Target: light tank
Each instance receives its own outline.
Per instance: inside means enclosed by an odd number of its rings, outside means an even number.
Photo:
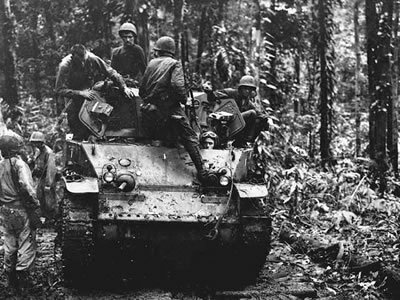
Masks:
[[[115,279],[130,278],[138,282],[145,280],[168,282],[190,281],[221,286],[238,287],[255,279],[263,265],[270,250],[271,219],[265,209],[266,186],[249,183],[248,166],[251,162],[252,151],[243,149],[201,150],[205,165],[218,176],[218,185],[210,187],[197,182],[195,168],[187,152],[182,148],[167,148],[154,141],[146,141],[140,130],[140,100],[138,96],[135,101],[108,102],[115,107],[109,118],[115,123],[118,118],[113,111],[133,112],[135,119],[125,117],[120,129],[105,130],[103,140],[94,142],[69,140],[64,147],[64,169],[62,179],[64,190],[60,206],[61,219],[59,234],[62,250],[62,258],[64,279],[67,284],[79,286],[95,282],[99,276],[109,282]]]

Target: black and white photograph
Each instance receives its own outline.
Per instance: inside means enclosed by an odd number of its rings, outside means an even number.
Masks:
[[[117,299],[158,300],[322,300],[400,299],[400,175],[399,171],[400,47],[400,0],[0,0],[0,299],[100,300]]]

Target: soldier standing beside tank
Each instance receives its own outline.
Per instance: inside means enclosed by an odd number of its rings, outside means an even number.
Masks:
[[[144,52],[142,48],[135,43],[137,36],[137,30],[135,26],[131,23],[125,23],[121,25],[119,31],[119,35],[123,41],[123,45],[117,48],[113,49],[111,59],[111,67],[120,73],[124,78],[126,83],[129,87],[135,86],[136,83],[140,83],[146,67],[147,65]]]
[[[229,88],[218,91],[214,93],[211,89],[205,87],[205,91],[208,95],[208,99],[212,102],[219,98],[230,98],[234,99],[238,107],[245,122],[245,127],[243,131],[238,134],[235,141],[234,146],[243,146],[249,142],[253,142],[259,132],[256,132],[257,113],[256,109],[254,105],[251,101],[257,94],[255,80],[251,75],[246,75],[241,78],[237,89]]]
[[[29,285],[29,271],[33,265],[36,257],[36,225],[28,216],[27,204],[39,205],[33,185],[33,181],[29,167],[20,157],[18,153],[23,146],[23,141],[21,137],[15,134],[11,135],[6,134],[0,137],[0,150],[3,158],[0,162],[0,227],[4,235],[4,266],[8,279],[8,286],[12,294],[20,290],[25,291]]]
[[[36,189],[37,197],[40,203],[40,207],[43,217],[45,217],[47,221],[54,217],[56,210],[56,198],[55,193],[56,175],[57,171],[55,163],[55,155],[52,149],[45,144],[45,137],[43,133],[37,131],[32,133],[29,141],[34,149],[38,149],[35,152],[35,156],[33,160],[33,167],[32,174],[33,178],[37,180],[37,185]]]
[[[204,168],[201,154],[200,154],[198,137],[194,131],[190,126],[188,119],[181,105],[182,103],[186,103],[186,94],[182,66],[179,61],[174,58],[175,52],[175,42],[171,37],[163,36],[157,40],[153,49],[155,57],[149,63],[145,71],[139,93],[143,100],[142,111],[142,116],[143,126],[147,136],[152,139],[165,140],[165,137],[172,132],[176,133],[180,138],[185,148],[188,152],[198,172],[197,177],[201,183],[207,184],[209,179],[208,172]]]
[[[68,124],[72,133],[74,134],[74,139],[79,140],[87,139],[90,135],[90,131],[83,125],[79,119],[79,113],[84,100],[96,100],[96,93],[91,89],[96,82],[101,81],[109,77],[129,99],[134,97],[132,90],[127,87],[121,75],[109,66],[100,58],[87,50],[85,46],[81,44],[76,44],[71,49],[71,53],[62,59],[59,68],[56,80],[56,91],[57,95],[70,99],[67,105],[67,112]]]

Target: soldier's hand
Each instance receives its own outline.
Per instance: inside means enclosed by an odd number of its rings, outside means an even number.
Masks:
[[[84,98],[90,101],[96,100],[96,93],[92,90],[82,90],[84,91],[79,91],[79,95]]]
[[[135,95],[133,89],[130,88],[126,86],[124,87],[124,91],[123,91],[126,97],[130,99],[134,99],[135,97]]]

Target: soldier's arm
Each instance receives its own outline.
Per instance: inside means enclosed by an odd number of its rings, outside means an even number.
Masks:
[[[59,96],[71,98],[77,98],[79,95],[79,91],[72,89],[68,86],[68,74],[70,70],[70,59],[66,58],[60,63],[58,70],[56,78],[56,82],[55,86],[56,94]]]
[[[138,47],[138,51],[139,61],[138,63],[141,74],[144,74],[145,68],[146,70],[147,65],[145,57],[144,50],[140,47]]]
[[[116,54],[116,50],[115,48],[112,52],[111,57],[111,66],[113,69],[117,69],[118,67],[118,56]]]
[[[39,205],[39,202],[37,198],[36,191],[34,187],[31,172],[28,165],[20,159],[18,159],[16,164],[17,168],[18,176],[18,181],[21,189],[24,191]]]
[[[177,61],[173,69],[171,76],[171,86],[174,92],[174,96],[176,96],[180,103],[185,103],[186,101],[186,96],[185,83],[183,69],[181,63]]]
[[[47,152],[46,170],[45,186],[53,186],[54,182],[55,184],[55,179],[57,171],[55,160],[55,154],[52,152],[49,152],[48,154]]]

